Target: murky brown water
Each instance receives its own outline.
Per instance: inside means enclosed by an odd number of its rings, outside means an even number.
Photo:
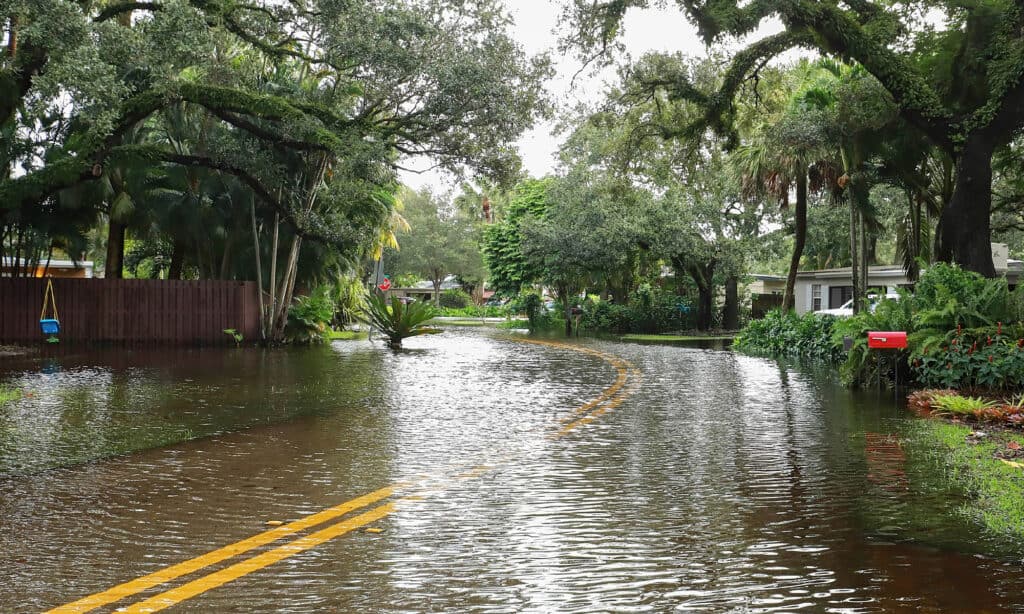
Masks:
[[[522,343],[495,331],[468,330],[406,341],[409,349],[397,355],[363,342],[336,343],[331,349],[275,352],[237,351],[71,355],[41,365],[0,364],[0,380],[26,387],[32,395],[0,409],[0,612],[39,611],[77,599],[267,530],[268,519],[288,522],[400,481],[395,512],[358,529],[185,601],[175,610],[203,612],[640,611],[780,611],[889,612],[1024,611],[1022,548],[985,537],[956,512],[961,502],[934,477],[934,468],[906,453],[887,436],[905,430],[911,420],[888,399],[849,393],[813,373],[727,352],[589,341],[580,344],[627,359],[642,373],[642,385],[618,406],[558,438],[563,419],[614,382],[618,370],[597,355]],[[283,540],[107,606],[105,611],[139,601],[288,541]]]

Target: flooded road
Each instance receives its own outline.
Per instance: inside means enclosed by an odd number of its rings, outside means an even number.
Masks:
[[[0,382],[19,386],[31,395],[0,408],[0,612],[33,612],[79,601],[78,611],[156,611],[406,612],[783,611],[885,612],[1024,611],[1022,548],[990,538],[959,513],[961,495],[947,490],[931,462],[899,444],[915,424],[891,399],[845,391],[821,374],[729,352],[584,340],[575,345],[525,343],[513,334],[484,330],[451,330],[442,335],[406,340],[408,349],[397,354],[361,341],[308,350],[71,354],[39,364],[0,363]]]

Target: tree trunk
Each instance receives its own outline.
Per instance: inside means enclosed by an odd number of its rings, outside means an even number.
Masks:
[[[956,161],[956,184],[950,201],[944,210],[941,218],[942,236],[938,259],[947,262],[955,262],[964,268],[990,278],[996,276],[991,250],[991,230],[990,225],[992,178],[991,163],[994,147],[986,138],[975,134],[968,137]]]
[[[231,250],[232,244],[229,236],[225,238],[224,250],[223,251],[218,278],[224,280],[228,278],[228,272],[230,267],[231,255]]]
[[[7,55],[10,60],[12,60],[17,56],[18,42],[19,20],[18,15],[13,15],[9,17],[9,28],[7,48]]]
[[[698,286],[697,330],[706,331],[712,329],[713,319],[712,313],[713,309],[713,298],[711,286]]]
[[[860,287],[862,294],[862,298],[865,302],[862,305],[863,309],[867,307],[866,297],[868,292],[870,255],[869,250],[868,231],[863,209],[859,215],[861,248],[860,254],[861,258],[860,272],[861,278]]]
[[[172,253],[168,276],[168,280],[182,280],[183,262],[185,254],[185,248],[184,241],[176,238],[173,243]]]
[[[440,302],[441,286],[443,282],[443,279],[433,278],[432,282],[434,293],[434,303],[435,307],[440,307]]]
[[[256,220],[255,207],[255,195],[250,196],[250,207],[251,219],[254,242],[254,247],[256,271],[256,276],[258,288],[261,342],[266,342],[265,315],[266,309],[264,303],[262,268],[260,248],[259,233]]]
[[[723,328],[730,330],[735,330],[739,329],[739,311],[738,288],[738,277],[734,274],[730,273],[726,278],[725,285],[725,301],[723,313]]]
[[[297,274],[298,259],[301,247],[302,240],[301,236],[294,236],[284,271],[284,276],[278,289],[279,293],[276,300],[277,310],[272,331],[272,340],[284,342],[285,329],[287,324],[288,311],[293,295]]]
[[[691,265],[688,270],[698,289],[697,321],[697,330],[705,331],[710,330],[713,324],[713,291],[714,287],[713,280],[716,262],[712,261],[702,265]]]
[[[126,225],[110,220],[108,230],[108,236],[106,262],[105,269],[105,278],[110,279],[119,279],[123,278],[123,259],[125,239]]]
[[[853,298],[853,314],[859,313],[860,309],[860,296],[859,287],[860,283],[859,266],[859,252],[858,248],[859,242],[858,238],[859,218],[855,199],[851,197],[850,204],[850,216],[849,231],[850,247],[851,269],[851,278]]]
[[[795,308],[795,285],[800,262],[805,247],[807,228],[807,173],[803,169],[797,176],[795,212],[795,223],[794,246],[788,273],[786,285],[783,297],[782,310],[786,312]]]

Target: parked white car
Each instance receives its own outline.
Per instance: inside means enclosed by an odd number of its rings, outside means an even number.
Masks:
[[[838,308],[820,310],[814,313],[821,315],[830,315],[838,317],[849,317],[853,315],[853,300],[851,299]],[[868,295],[868,309],[873,313],[881,299],[878,295]],[[899,300],[900,295],[895,293],[890,293],[885,295],[884,299]]]

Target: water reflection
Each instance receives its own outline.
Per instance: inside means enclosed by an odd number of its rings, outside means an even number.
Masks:
[[[582,340],[581,344],[629,359],[644,374],[643,385],[616,410],[560,439],[548,436],[574,408],[596,396],[617,377],[613,366],[590,354],[518,343],[500,333],[473,330],[409,340],[409,351],[396,354],[364,343],[341,343],[323,351],[180,354],[175,359],[138,357],[130,365],[84,359],[62,363],[59,373],[21,372],[4,376],[35,387],[31,398],[4,415],[7,466],[19,468],[0,478],[0,567],[11,580],[0,585],[0,610],[36,610],[94,592],[264,530],[266,520],[291,520],[389,484],[429,477],[429,486],[378,524],[383,533],[353,532],[178,606],[185,611],[702,611],[1024,611],[1018,546],[984,538],[957,513],[958,493],[948,491],[925,460],[899,444],[911,421],[893,402],[873,392],[852,394],[809,370],[727,352]],[[221,434],[95,463],[39,472],[54,463],[28,457],[33,446],[64,462],[93,456],[158,423]],[[458,478],[457,473],[483,462],[492,468]]]

